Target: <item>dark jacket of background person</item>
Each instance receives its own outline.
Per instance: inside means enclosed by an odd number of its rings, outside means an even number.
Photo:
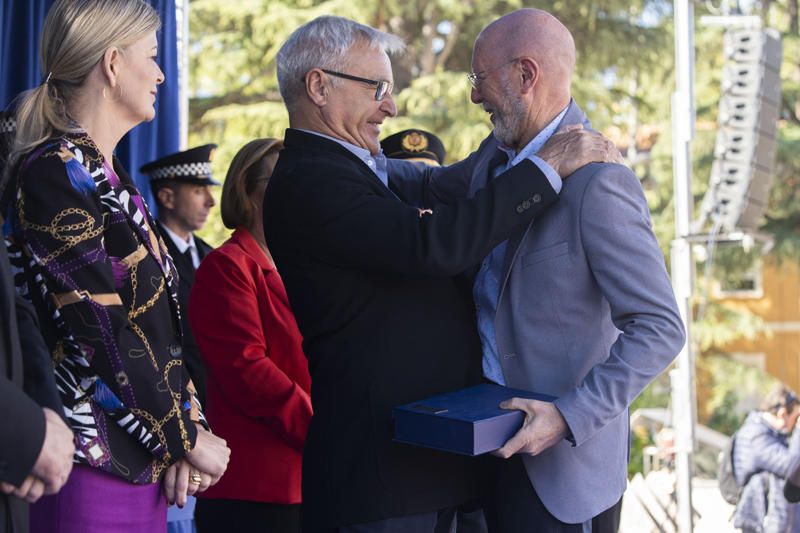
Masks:
[[[181,362],[175,269],[164,248],[158,244],[152,219],[128,175],[120,168],[113,172],[87,134],[79,131],[48,140],[24,159],[17,175],[18,198],[9,243],[23,273],[17,276],[17,291],[31,297],[51,352],[56,360],[56,377],[69,423],[76,435],[76,460],[140,484],[156,482],[165,468],[194,447],[197,429],[190,418],[191,397],[186,388],[188,378]],[[60,308],[52,305],[56,294],[63,300]]]
[[[23,355],[18,331],[15,304],[16,297],[5,247],[0,245],[0,403],[3,407],[3,421],[0,425],[0,480],[19,487],[31,471],[43,445],[45,436],[45,419],[41,407],[30,397],[23,392]],[[12,532],[27,531],[28,505],[16,497],[0,494],[0,532]]]
[[[201,404],[205,408],[206,400],[205,390],[206,386],[206,370],[203,364],[199,349],[189,321],[189,301],[196,272],[190,255],[180,253],[171,237],[163,229],[162,224],[157,222],[158,230],[175,265],[178,275],[179,282],[178,287],[178,298],[180,306],[182,334],[182,354],[185,366],[195,388]],[[194,239],[199,259],[201,262],[213,248],[195,234]]]
[[[50,355],[41,333],[35,311],[29,302],[17,295],[16,299],[17,328],[19,332],[19,341],[24,355],[23,360],[24,379],[23,388],[25,393],[42,407],[47,407],[63,416],[63,408],[55,382]],[[4,326],[14,322],[0,322]]]
[[[442,208],[434,215],[421,215],[417,208],[402,203],[361,160],[338,143],[290,128],[264,200],[264,228],[304,339],[304,350],[309,359],[314,412],[303,456],[303,528],[308,531],[438,510],[456,505],[477,495],[470,458],[392,442],[392,407],[481,382],[481,352],[470,288],[453,277],[483,259],[494,246],[556,198],[545,177],[526,161],[506,175],[521,171],[531,177],[525,180],[503,175],[473,199]],[[516,206],[538,192],[544,201],[528,211]]]
[[[228,241],[205,258],[196,273],[189,311],[192,326],[208,372],[206,415],[215,432],[226,440],[232,452],[227,472],[218,484],[208,489],[201,497],[292,504],[300,503],[301,462],[303,445],[311,416],[310,379],[298,329],[280,276],[253,237],[245,228],[238,228]]]
[[[734,472],[737,482],[744,488],[735,512],[734,526],[750,531],[770,533],[788,531],[792,528],[793,505],[789,504],[783,494],[783,482],[787,476],[793,459],[800,453],[800,435],[796,430],[791,438],[771,426],[758,411],[750,413],[736,435],[734,447]]]

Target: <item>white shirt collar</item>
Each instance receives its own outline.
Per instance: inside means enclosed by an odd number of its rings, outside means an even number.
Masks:
[[[173,242],[178,250],[182,255],[186,250],[191,248],[196,250],[196,246],[194,238],[191,232],[187,241],[183,239],[165,225],[162,222],[161,226]]]

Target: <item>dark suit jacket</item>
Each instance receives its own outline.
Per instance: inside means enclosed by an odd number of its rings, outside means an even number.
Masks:
[[[179,252],[174,242],[159,223],[158,228],[161,235],[172,258],[179,276],[178,294],[180,306],[182,332],[183,330],[182,345],[184,363],[191,379],[197,391],[198,398],[204,407],[206,403],[206,370],[188,319],[189,299],[195,276],[195,269],[190,257]],[[199,257],[201,261],[213,248],[199,237],[194,235]]]
[[[453,277],[484,258],[493,247],[523,226],[557,197],[544,176],[528,161],[501,177],[474,198],[435,208],[433,214],[421,216],[418,209],[401,202],[363,162],[338,143],[290,128],[265,197],[265,233],[301,330],[312,379],[312,402],[314,410],[303,458],[303,521],[308,531],[431,511],[463,502],[476,494],[470,458],[394,443],[391,407],[479,383],[481,354],[470,291]]]
[[[23,392],[23,369],[22,352],[17,326],[15,295],[5,246],[0,246],[0,403],[3,407],[3,420],[0,426],[0,480],[18,486],[31,471],[43,444],[45,433],[45,421],[41,407],[32,399]],[[16,498],[0,495],[0,531],[22,531],[27,529],[27,504]]]

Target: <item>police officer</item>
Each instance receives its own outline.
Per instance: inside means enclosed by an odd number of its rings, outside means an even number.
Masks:
[[[385,137],[381,142],[381,148],[385,156],[392,159],[402,159],[432,166],[440,166],[445,163],[446,151],[441,139],[432,133],[419,129],[407,129]],[[483,512],[478,501],[473,501],[461,505],[455,510],[442,511],[439,517],[441,522],[448,523],[455,521],[456,525],[455,533],[486,533],[487,528]],[[457,513],[454,519],[449,516],[453,512]]]
[[[444,163],[445,155],[445,149],[443,143],[435,134],[419,129],[407,129],[386,137],[381,142],[382,151],[387,158],[398,159],[420,162],[434,166],[439,166]]]
[[[201,403],[205,404],[205,369],[188,320],[189,297],[194,279],[195,271],[204,257],[213,248],[193,233],[204,226],[211,209],[216,203],[211,193],[211,187],[220,185],[211,175],[211,162],[217,146],[211,143],[160,158],[141,167],[140,171],[148,176],[158,209],[158,228],[179,273],[179,296],[183,334],[183,355],[185,364],[196,389]]]
[[[8,111],[0,111],[0,217],[5,217],[8,213],[5,211],[10,207],[13,196],[12,190],[16,187],[6,187],[6,181],[10,178],[6,173],[6,168],[12,147],[14,134],[16,133],[16,121],[12,112]]]

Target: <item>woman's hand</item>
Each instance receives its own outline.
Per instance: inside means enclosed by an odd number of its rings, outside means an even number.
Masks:
[[[204,491],[212,484],[212,477],[208,474],[200,472],[185,459],[181,459],[167,469],[163,481],[163,487],[164,493],[170,504],[176,504],[182,508],[186,503],[188,497]]]
[[[201,475],[205,474],[210,477],[210,485],[215,484],[219,480],[226,470],[230,456],[230,450],[227,446],[226,441],[214,435],[200,426],[198,426],[197,437],[195,446],[191,451],[186,454],[186,459]]]

